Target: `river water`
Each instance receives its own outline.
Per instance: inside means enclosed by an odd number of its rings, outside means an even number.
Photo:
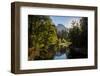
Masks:
[[[68,51],[64,53],[57,52],[55,56],[54,55],[54,60],[67,59],[68,59],[68,57],[69,51]]]

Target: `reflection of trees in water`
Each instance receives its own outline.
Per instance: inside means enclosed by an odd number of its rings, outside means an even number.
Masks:
[[[87,56],[88,56],[86,51],[88,50],[85,48],[80,48],[72,47],[71,49],[70,47],[70,51],[68,57],[69,58],[73,58],[71,59],[76,58],[87,58]]]

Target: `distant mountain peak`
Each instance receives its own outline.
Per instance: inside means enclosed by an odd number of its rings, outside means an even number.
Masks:
[[[63,24],[58,24],[57,27],[57,31],[61,31],[64,30],[65,32],[66,28]]]

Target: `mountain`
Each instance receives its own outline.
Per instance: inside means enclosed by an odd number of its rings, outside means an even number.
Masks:
[[[58,24],[56,27],[58,32],[61,32],[62,30],[66,31],[66,27],[62,24]]]

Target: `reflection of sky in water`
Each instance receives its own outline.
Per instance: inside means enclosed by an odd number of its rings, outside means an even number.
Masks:
[[[69,16],[50,16],[50,17],[55,25],[57,26],[58,24],[62,24],[66,27],[68,28],[71,27],[71,23],[73,20],[77,22],[79,22],[80,18],[83,18],[81,17]]]
[[[66,53],[63,54],[59,56],[55,55],[54,58],[54,60],[65,59],[67,59]]]

